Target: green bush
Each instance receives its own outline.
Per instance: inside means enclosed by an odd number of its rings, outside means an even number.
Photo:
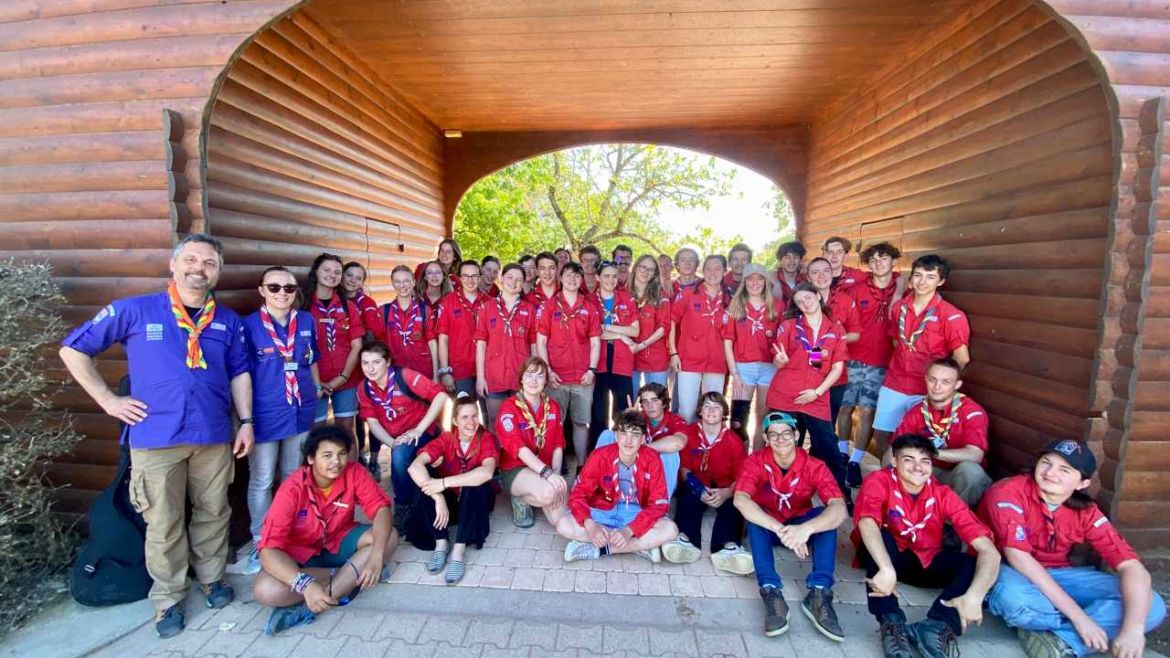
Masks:
[[[53,281],[50,265],[19,263],[0,260],[0,636],[6,634],[33,615],[48,600],[54,596],[63,581],[61,575],[71,562],[76,546],[76,535],[52,514],[50,492],[43,478],[50,459],[69,452],[79,440],[67,416],[51,413],[50,399],[57,387],[44,375],[49,364],[46,346],[59,340],[66,328],[57,310],[65,300]]]

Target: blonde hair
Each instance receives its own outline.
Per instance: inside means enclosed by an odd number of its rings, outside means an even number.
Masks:
[[[745,317],[750,295],[747,291],[746,284],[748,276],[744,276],[734,294],[728,306],[728,316],[733,320],[740,320]],[[773,300],[772,283],[768,276],[763,276],[765,284],[762,294],[764,299],[766,318],[770,321],[774,321],[778,314]]]

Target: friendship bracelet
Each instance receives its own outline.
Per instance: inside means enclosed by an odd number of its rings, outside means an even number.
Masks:
[[[302,595],[307,588],[316,579],[311,575],[304,572],[299,572],[294,581],[290,587],[291,591]]]

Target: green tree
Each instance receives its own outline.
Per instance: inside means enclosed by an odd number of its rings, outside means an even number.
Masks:
[[[778,188],[773,193],[773,197],[763,204],[763,208],[777,223],[779,233],[777,237],[765,245],[754,260],[771,270],[775,270],[779,264],[776,258],[776,250],[780,244],[791,241],[795,239],[795,214],[788,196]]]

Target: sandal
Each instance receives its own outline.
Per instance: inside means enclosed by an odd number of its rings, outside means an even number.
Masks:
[[[448,550],[435,550],[426,565],[426,568],[429,573],[436,574],[442,571],[445,564],[446,564],[448,555]]]
[[[445,581],[447,585],[454,585],[461,581],[465,573],[465,565],[463,561],[452,560],[447,566],[445,577]]]

